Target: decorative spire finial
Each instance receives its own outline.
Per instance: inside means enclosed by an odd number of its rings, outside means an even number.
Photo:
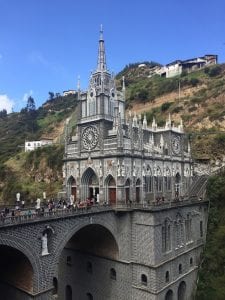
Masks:
[[[106,64],[106,60],[105,49],[103,35],[103,28],[101,24],[100,29],[100,37],[99,41],[98,58],[97,67],[97,71],[106,71],[107,69]]]
[[[78,91],[80,91],[80,75],[78,75],[77,86]]]
[[[103,25],[101,23],[100,28],[100,40],[103,40]]]

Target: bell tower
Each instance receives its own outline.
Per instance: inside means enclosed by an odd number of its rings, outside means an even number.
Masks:
[[[91,74],[90,78],[89,85],[87,92],[80,94],[79,101],[80,108],[79,123],[83,124],[87,122],[101,120],[103,119],[109,121],[113,122],[119,112],[123,121],[124,117],[124,104],[123,93],[121,93],[116,90],[115,79],[113,75],[108,71],[106,61],[105,45],[103,35],[103,29],[101,25],[99,43],[98,48],[97,67],[95,71]]]

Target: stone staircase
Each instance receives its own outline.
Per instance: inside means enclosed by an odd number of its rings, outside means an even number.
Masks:
[[[196,198],[202,199],[200,198],[204,199],[206,190],[206,186],[208,179],[208,175],[203,175],[199,176],[194,176],[192,184],[189,191],[189,195],[187,195],[191,198],[198,197]]]

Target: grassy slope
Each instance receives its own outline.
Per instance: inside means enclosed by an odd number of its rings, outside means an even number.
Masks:
[[[178,123],[182,117],[187,132],[191,134],[192,147],[193,151],[193,155],[197,158],[221,159],[225,152],[224,148],[225,134],[225,65],[218,65],[178,77],[170,78],[169,79],[157,77],[147,78],[140,75],[135,79],[136,74],[134,70],[127,70],[126,74],[122,74],[128,78],[127,92],[127,107],[131,110],[139,114],[146,114],[149,123],[155,116],[159,126],[164,126],[166,118],[170,112],[173,122]],[[178,84],[180,80],[180,98],[178,91]],[[120,77],[117,81],[121,82]],[[145,93],[142,93],[144,89]]]
[[[47,196],[54,196],[62,187],[62,162],[63,154],[64,128],[65,120],[72,115],[73,117],[70,126],[73,126],[76,119],[76,114],[75,110],[76,104],[76,96],[69,96],[67,97],[61,97],[47,102],[35,112],[31,114],[27,113],[16,113],[8,115],[6,118],[0,119],[0,202],[14,203],[16,192],[20,191],[22,196],[28,199],[33,199],[42,195],[43,191],[47,192]],[[54,146],[36,150],[30,153],[24,153],[24,144],[25,140],[38,140],[44,137],[51,138],[54,140]]]

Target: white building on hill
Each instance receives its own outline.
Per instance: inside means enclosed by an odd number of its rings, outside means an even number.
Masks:
[[[25,141],[25,152],[32,151],[40,147],[51,145],[53,144],[53,140],[51,139],[41,139],[43,140],[35,141]]]

